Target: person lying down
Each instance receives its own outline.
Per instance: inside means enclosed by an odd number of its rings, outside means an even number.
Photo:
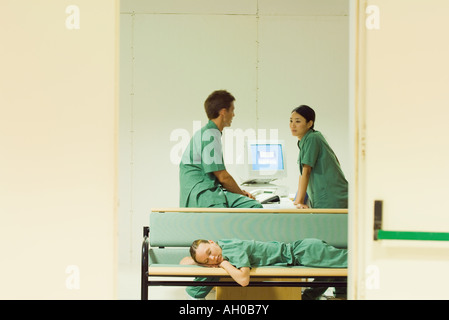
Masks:
[[[199,239],[194,241],[190,248],[190,253],[191,257],[187,257],[182,260],[180,264],[194,264],[209,267],[222,267],[240,286],[247,286],[250,281],[250,268],[264,266],[299,266],[329,268],[347,268],[347,259],[348,253],[347,249],[339,249],[332,246],[321,240],[310,238],[309,239],[299,240],[292,243],[287,243],[274,241],[270,242],[266,242],[251,240],[227,239],[215,241]],[[204,298],[213,287],[198,287],[188,287],[186,291],[192,298]],[[327,288],[311,288],[310,294],[304,292],[303,299],[315,299],[323,293]],[[197,281],[217,280],[216,278],[196,278]]]

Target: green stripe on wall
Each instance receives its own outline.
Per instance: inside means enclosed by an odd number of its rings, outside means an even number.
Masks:
[[[432,241],[449,241],[449,233],[433,232],[416,232],[390,231],[378,230],[378,240],[409,240]]]

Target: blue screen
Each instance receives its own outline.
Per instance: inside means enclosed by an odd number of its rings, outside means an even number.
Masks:
[[[252,161],[252,170],[257,171],[270,171],[283,170],[284,168],[282,145],[280,144],[252,144],[250,147],[251,151]]]

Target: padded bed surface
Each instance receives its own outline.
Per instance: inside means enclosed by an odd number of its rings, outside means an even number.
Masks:
[[[252,268],[250,272],[250,276],[257,277],[298,277],[302,276],[307,277],[334,276],[336,277],[347,276],[347,268],[312,268],[301,266],[292,266],[288,267],[276,266],[266,266],[262,267]],[[165,275],[170,276],[229,276],[225,270],[221,268],[211,268],[198,266],[182,265],[159,264],[150,265],[149,272],[151,276],[163,276]]]

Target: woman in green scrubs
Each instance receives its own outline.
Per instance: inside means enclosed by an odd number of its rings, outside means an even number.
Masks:
[[[312,208],[348,208],[348,183],[342,171],[337,158],[335,154],[321,133],[314,129],[315,119],[315,113],[313,109],[305,105],[301,105],[292,111],[290,119],[290,128],[293,136],[298,137],[298,147],[300,150],[298,162],[301,175],[299,179],[298,190],[294,203],[300,209],[309,207],[306,203],[306,193],[309,197]]]

